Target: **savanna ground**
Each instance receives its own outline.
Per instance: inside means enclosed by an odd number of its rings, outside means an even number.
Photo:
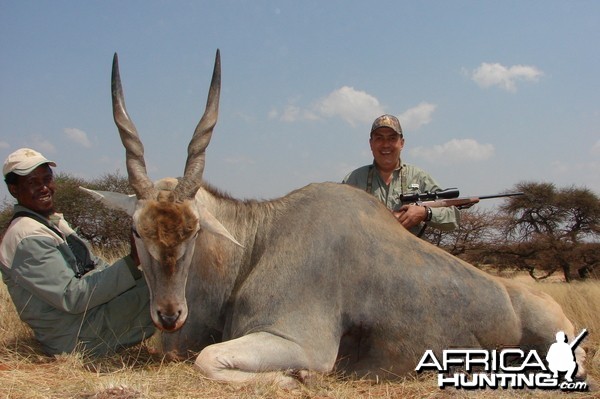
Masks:
[[[377,384],[362,380],[345,380],[332,375],[313,375],[306,384],[294,390],[285,390],[272,384],[259,383],[240,385],[223,384],[208,380],[199,375],[191,362],[168,362],[157,352],[158,340],[156,335],[151,340],[114,356],[97,360],[90,359],[78,354],[49,357],[41,353],[28,327],[19,320],[4,284],[0,284],[0,398],[58,398],[107,399],[162,398],[314,398],[322,399],[373,398],[543,398],[563,397],[586,398],[600,397],[600,392],[566,393],[538,390],[501,390],[469,391],[452,389],[438,389],[436,375],[409,376],[398,382]],[[573,322],[578,332],[584,327],[590,332],[581,345],[586,349],[588,357],[586,363],[589,375],[596,381],[600,381],[600,281],[565,283],[537,283],[531,282],[555,298],[563,307],[567,315]]]

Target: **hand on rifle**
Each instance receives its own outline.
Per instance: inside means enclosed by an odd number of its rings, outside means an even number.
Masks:
[[[426,206],[421,206],[414,204],[404,205],[397,211],[392,212],[396,218],[405,228],[409,229],[413,227],[418,225],[426,220],[428,216],[428,211]]]

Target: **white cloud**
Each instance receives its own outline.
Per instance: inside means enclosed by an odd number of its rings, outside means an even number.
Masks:
[[[73,141],[86,148],[91,148],[92,145],[86,133],[80,129],[74,128],[64,128],[64,132],[69,139]]]
[[[383,114],[384,110],[377,99],[364,91],[358,91],[351,87],[345,86],[332,92],[325,97],[316,101],[310,108],[304,108],[291,104],[287,106],[281,111],[274,109],[270,110],[268,116],[271,119],[279,119],[286,122],[294,122],[300,120],[316,120],[322,118],[327,118],[338,117],[352,126],[365,123],[369,124],[379,115]]]
[[[287,122],[292,122],[296,121],[300,118],[301,112],[301,111],[300,107],[295,106],[291,105],[288,105],[283,111],[280,117],[281,120]]]
[[[319,118],[313,111],[306,110],[294,105],[288,105],[281,114],[274,110],[270,111],[269,116],[271,118],[278,118],[285,122],[294,122],[300,120],[315,120]]]
[[[429,161],[430,162],[447,164],[484,161],[493,157],[495,151],[492,144],[481,144],[472,139],[454,139],[446,143],[429,148],[421,147],[417,147],[409,150],[411,156]]]
[[[403,130],[414,130],[426,124],[430,123],[432,119],[432,115],[435,110],[437,106],[434,104],[423,102],[414,107],[409,109],[398,116]]]
[[[354,127],[358,123],[371,123],[375,117],[384,113],[383,108],[380,104],[377,98],[363,91],[359,91],[347,86],[343,87],[330,93],[328,96],[318,101],[313,108],[318,114],[327,117],[339,117]]]
[[[294,122],[302,120],[315,120],[325,118],[340,118],[351,126],[364,125],[370,125],[376,117],[386,113],[384,108],[377,98],[367,93],[348,86],[343,86],[315,102],[307,109],[294,104],[287,105],[283,110],[271,109],[268,114],[268,119],[277,119],[287,122]],[[404,130],[413,130],[431,122],[433,113],[437,107],[434,103],[422,102],[398,116]]]
[[[493,86],[497,86],[509,92],[515,92],[517,89],[516,81],[526,81],[537,82],[544,73],[539,69],[533,66],[516,65],[509,67],[504,66],[498,63],[482,63],[479,67],[472,71],[471,75],[471,79],[477,83],[480,87],[485,88]]]

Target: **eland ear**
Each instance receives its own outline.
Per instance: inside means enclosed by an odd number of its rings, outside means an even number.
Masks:
[[[137,199],[135,195],[128,195],[120,193],[105,191],[97,191],[88,189],[80,186],[79,189],[91,195],[95,199],[100,201],[109,208],[121,210],[125,211],[129,216],[133,216],[136,207]]]
[[[198,208],[200,220],[200,226],[204,229],[214,234],[216,234],[228,239],[237,245],[243,248],[243,247],[229,232],[205,207],[201,205]]]
[[[211,233],[219,235],[231,241],[240,247],[244,248],[229,232],[214,216],[206,207],[203,203],[196,198],[194,202],[198,211],[199,215],[199,221],[200,227]]]

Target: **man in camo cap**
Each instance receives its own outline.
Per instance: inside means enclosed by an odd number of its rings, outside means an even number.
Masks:
[[[399,120],[393,115],[385,114],[375,119],[371,127],[369,143],[374,159],[373,163],[359,168],[351,172],[343,179],[343,183],[349,184],[365,190],[376,197],[388,207],[401,224],[415,234],[421,235],[425,225],[447,231],[457,228],[460,218],[459,210],[454,207],[446,207],[432,208],[424,206],[402,204],[399,197],[403,194],[411,194],[437,191],[442,189],[439,185],[428,173],[417,167],[402,162],[401,153],[405,143],[401,126]]]

